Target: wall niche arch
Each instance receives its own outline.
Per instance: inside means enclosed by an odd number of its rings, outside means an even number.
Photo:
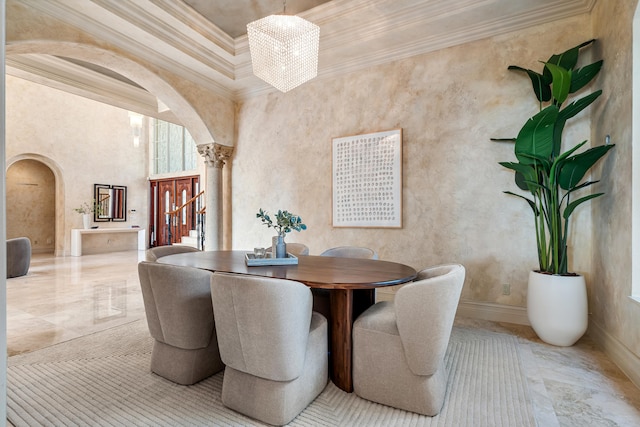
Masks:
[[[62,171],[58,164],[50,158],[34,153],[25,153],[13,157],[7,161],[6,171],[7,177],[7,190],[6,194],[7,210],[7,237],[19,237],[18,235],[29,237],[32,241],[32,252],[52,253],[56,256],[64,255],[65,206],[64,201],[64,180]],[[13,214],[20,215],[24,218],[13,225],[17,224],[17,229],[12,229],[11,221],[16,221]],[[32,231],[26,231],[29,227]]]

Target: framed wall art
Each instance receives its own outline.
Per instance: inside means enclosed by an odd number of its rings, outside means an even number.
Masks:
[[[336,138],[332,139],[332,215],[334,227],[365,227],[402,228],[402,128],[381,132]]]

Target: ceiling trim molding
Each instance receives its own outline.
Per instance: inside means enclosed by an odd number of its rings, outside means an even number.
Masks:
[[[174,49],[180,54],[194,59],[205,66],[214,69],[229,79],[234,80],[233,58],[234,52],[233,44],[228,45],[226,49],[221,48],[218,43],[212,42],[210,37],[203,36],[202,31],[193,31],[192,27],[177,19],[172,13],[160,8],[143,8],[138,3],[108,0],[90,0],[109,12],[132,25],[137,29]],[[212,23],[209,28],[215,27]],[[162,16],[158,17],[158,11]],[[180,3],[175,2],[174,6]]]
[[[193,9],[187,4],[173,0],[149,0],[154,4],[168,14],[191,28],[205,38],[226,52],[230,55],[235,55],[235,40],[214,24],[209,21]]]
[[[505,3],[495,0],[393,1],[387,0],[332,0],[297,15],[321,26],[318,79],[325,79],[467,43],[578,15],[590,13],[597,0],[537,0],[531,3],[521,2]],[[176,0],[57,0],[53,1],[21,0],[24,4],[89,34],[98,41],[108,43],[123,51],[128,58],[141,60],[202,87],[222,97],[235,101],[273,91],[271,87],[253,75],[247,36],[231,37],[186,3]],[[33,64],[29,66],[13,61],[13,68],[35,69]],[[505,10],[497,13],[501,4]]]
[[[375,51],[362,50],[362,55],[354,56],[347,61],[343,61],[327,67],[323,67],[319,74],[324,77],[335,76],[375,66],[464,44],[488,38],[506,34],[533,26],[549,22],[547,17],[532,13],[527,16],[520,16],[509,21],[500,20],[495,22],[488,22],[472,27],[468,27],[463,31],[449,33],[447,38],[428,36],[414,40],[412,43],[401,46],[393,46]],[[575,14],[568,13],[559,19],[575,16]],[[321,53],[331,56],[330,49]],[[322,55],[319,62],[322,63]],[[503,24],[508,21],[508,25]]]
[[[35,9],[75,27],[90,34],[99,40],[105,40],[125,51],[131,56],[141,58],[148,62],[189,80],[208,89],[217,94],[228,99],[234,99],[234,90],[210,77],[206,76],[190,67],[171,58],[161,52],[151,49],[141,41],[116,32],[103,21],[99,22],[88,18],[80,13],[81,7],[73,7],[73,3],[81,0],[61,0],[54,2],[34,0],[24,0]],[[217,77],[225,82],[230,79],[219,73]],[[210,69],[212,75],[218,71]],[[86,0],[83,6],[87,7]]]
[[[323,30],[331,27],[333,22],[347,18],[352,14],[361,14],[366,6],[371,6],[371,1],[360,0],[346,2],[328,2],[307,12],[304,17],[321,26],[319,75],[332,76],[355,71],[457,45],[508,33],[554,20],[558,20],[590,12],[596,0],[574,0],[568,3],[552,7],[543,5],[530,12],[513,14],[476,25],[457,32],[435,36],[425,31],[424,37],[416,38],[411,43],[391,44],[386,48],[374,50],[366,49],[366,44],[382,39],[390,27],[401,26],[406,28],[412,25],[424,25],[461,10],[450,3],[433,5],[430,1],[402,9],[390,14],[385,14],[376,21],[368,22],[366,30],[358,33],[358,43],[363,44],[360,55],[353,56],[347,61],[331,64],[331,58],[334,54],[333,50],[343,48],[346,40],[352,36],[350,27],[328,32]],[[252,75],[247,36],[236,37],[236,80],[246,79]],[[468,10],[496,3],[492,0],[467,0],[464,4]],[[425,20],[424,15],[430,16]]]

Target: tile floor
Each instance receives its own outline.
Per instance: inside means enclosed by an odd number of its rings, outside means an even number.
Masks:
[[[33,254],[28,275],[7,280],[7,344],[9,356],[39,349],[57,343],[133,321],[145,317],[137,270],[138,261],[144,259],[144,251],[128,251],[78,257],[55,257],[51,255]]]
[[[54,257],[50,255],[34,255],[28,276],[7,280],[7,343],[9,356],[31,351],[145,317],[137,273],[137,262],[145,257],[142,252],[130,251],[78,257]],[[527,377],[537,422],[540,427],[567,426],[640,426],[640,392],[606,356],[587,335],[570,348],[559,348],[542,343],[531,329],[526,326],[458,318],[456,324],[515,335],[519,338],[523,369]]]

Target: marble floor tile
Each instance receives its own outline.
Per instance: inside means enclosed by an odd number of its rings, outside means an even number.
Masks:
[[[620,426],[631,427],[640,425],[640,412],[636,402],[623,395],[612,394],[607,391],[586,387],[580,387],[572,384],[545,378],[546,387],[554,403],[554,409],[561,426],[588,426],[592,427],[607,426]]]
[[[128,251],[77,257],[55,257],[51,255],[35,254],[27,276],[7,280],[7,344],[9,356],[31,351],[146,317],[137,272],[137,263],[144,258],[144,252]],[[541,342],[531,327],[466,318],[456,318],[456,325],[507,334],[517,337],[522,368],[527,380],[537,425],[543,427],[568,426],[640,426],[640,390],[606,356],[587,335],[571,347],[556,347]]]
[[[34,254],[28,275],[7,280],[7,344],[9,356],[33,350],[137,320],[145,317],[136,264],[144,258],[144,252],[129,251],[105,254],[87,255],[80,257],[57,257],[47,254]]]

